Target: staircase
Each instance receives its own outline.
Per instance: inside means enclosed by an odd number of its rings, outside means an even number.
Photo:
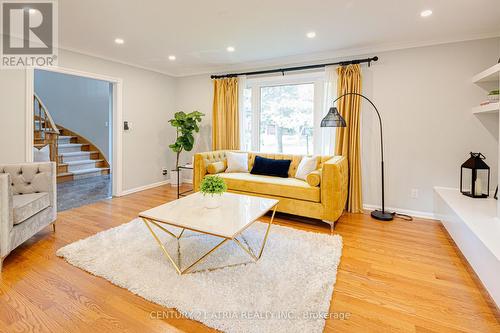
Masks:
[[[109,164],[100,150],[89,141],[80,135],[59,125],[60,134],[58,138],[57,181],[62,182],[108,174],[110,173],[110,169]]]
[[[84,137],[59,125],[55,124],[47,109],[39,97],[35,93],[34,98],[34,148],[41,149],[49,144],[50,150],[50,160],[57,162],[57,183],[109,174],[110,168],[109,164],[100,150]]]

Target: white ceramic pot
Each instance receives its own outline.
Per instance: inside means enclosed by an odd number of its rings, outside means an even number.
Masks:
[[[221,206],[222,199],[222,195],[218,194],[204,194],[204,206],[209,209],[213,209],[217,208]]]
[[[177,177],[178,171],[176,170],[171,170],[170,173],[170,182],[171,186],[175,187],[179,186],[178,181],[178,175]],[[183,180],[179,179],[180,182],[183,182],[181,181]]]

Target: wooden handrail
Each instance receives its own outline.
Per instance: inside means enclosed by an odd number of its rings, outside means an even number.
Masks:
[[[34,93],[33,106],[33,126],[34,132],[38,134],[34,141],[34,144],[38,142],[39,145],[50,145],[50,160],[58,162],[58,137],[60,134],[60,132],[49,112],[39,97]],[[39,149],[39,148],[35,145]]]
[[[53,119],[48,110],[36,93],[34,93],[34,103],[38,103],[39,109],[39,113],[38,117],[40,121],[46,121],[48,120],[50,126],[48,130],[44,131],[47,132],[49,131],[56,134],[60,134],[59,130],[56,125]],[[34,104],[34,109],[35,121],[36,119],[36,108]],[[38,129],[43,131],[43,128]]]

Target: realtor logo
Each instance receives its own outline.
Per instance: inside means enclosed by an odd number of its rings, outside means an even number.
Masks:
[[[35,66],[52,66],[56,65],[57,55],[57,18],[56,3],[51,1],[25,2],[16,2],[7,1],[2,2],[1,11],[2,24],[1,25],[2,33],[1,68],[21,68]]]

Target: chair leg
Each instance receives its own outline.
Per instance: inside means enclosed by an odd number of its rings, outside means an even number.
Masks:
[[[56,224],[55,222],[52,224],[53,230],[54,233],[56,230]]]

